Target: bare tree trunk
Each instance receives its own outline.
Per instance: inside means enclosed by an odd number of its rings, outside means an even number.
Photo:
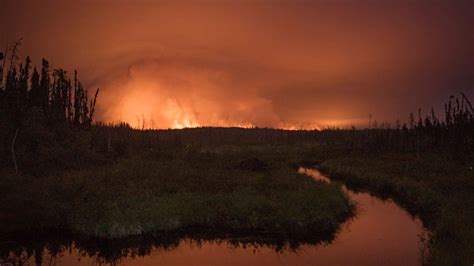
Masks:
[[[18,168],[16,160],[15,155],[14,149],[17,137],[19,132],[19,128],[17,128],[15,132],[15,133],[12,143],[11,150],[12,154],[12,158],[14,165],[15,169],[15,173],[18,174]]]

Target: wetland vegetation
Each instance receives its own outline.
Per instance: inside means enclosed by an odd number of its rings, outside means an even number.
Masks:
[[[0,81],[1,142],[0,151],[0,228],[4,244],[19,235],[40,236],[57,234],[89,239],[113,239],[130,237],[199,235],[205,232],[225,238],[253,238],[294,247],[302,243],[314,244],[331,241],[342,223],[356,214],[355,204],[334,184],[328,185],[298,174],[297,169],[301,166],[317,167],[335,179],[343,180],[348,186],[393,199],[413,214],[419,216],[430,231],[430,263],[437,265],[453,265],[472,264],[474,257],[474,232],[470,226],[474,221],[474,164],[474,122],[472,105],[464,94],[450,98],[445,107],[445,115],[442,120],[432,112],[424,118],[419,110],[417,122],[412,114],[407,123],[359,129],[298,130],[294,131],[256,128],[197,128],[177,130],[136,130],[125,124],[109,125],[92,122],[97,94],[90,100],[75,74],[72,81],[64,70],[51,70],[45,59],[41,70],[30,73],[30,59],[18,66],[11,61],[4,80]],[[19,247],[12,245],[10,251]]]

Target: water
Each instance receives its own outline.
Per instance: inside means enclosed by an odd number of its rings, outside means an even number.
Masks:
[[[286,249],[277,251],[273,247],[241,244],[237,241],[231,243],[225,240],[215,241],[211,240],[197,241],[186,238],[162,245],[155,245],[151,248],[136,248],[131,252],[111,255],[107,253],[107,245],[100,245],[102,250],[86,249],[72,241],[69,247],[51,252],[52,248],[43,250],[42,259],[43,265],[86,265],[108,263],[123,265],[420,265],[426,255],[426,245],[422,239],[425,234],[421,221],[413,217],[390,200],[385,201],[372,196],[367,193],[357,193],[342,186],[343,190],[358,204],[358,212],[357,217],[343,224],[340,231],[332,242],[326,245],[303,245],[296,250],[290,250]],[[300,168],[299,172],[310,176],[319,182],[331,183],[329,179],[314,169]],[[29,256],[23,254],[11,256],[12,263],[24,262],[31,265],[35,265],[35,255]],[[133,257],[131,253],[136,253]]]

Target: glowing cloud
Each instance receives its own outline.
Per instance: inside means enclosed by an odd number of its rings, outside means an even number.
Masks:
[[[248,90],[238,87],[230,82],[229,77],[221,71],[209,69],[199,69],[191,67],[175,65],[163,65],[158,62],[152,61],[131,67],[127,74],[110,83],[102,84],[103,89],[102,97],[99,103],[99,118],[106,122],[126,122],[137,128],[176,128],[206,126],[234,126],[247,127],[258,126],[262,127],[266,126],[279,127],[282,123],[274,111],[270,100],[263,98]]]

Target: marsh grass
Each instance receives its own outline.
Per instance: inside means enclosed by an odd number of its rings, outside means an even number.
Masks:
[[[111,160],[106,164],[41,176],[19,175],[3,171],[0,183],[0,226],[3,235],[8,232],[25,232],[42,233],[53,230],[87,238],[112,239],[125,239],[147,235],[158,236],[169,235],[196,236],[209,231],[215,236],[242,239],[263,239],[269,242],[293,244],[330,242],[342,222],[351,217],[355,211],[354,205],[335,184],[329,185],[319,183],[306,176],[296,173],[300,166],[318,166],[321,171],[343,181],[351,189],[364,190],[383,198],[391,198],[413,215],[418,215],[431,233],[429,243],[432,265],[462,265],[474,260],[474,232],[471,227],[474,221],[474,173],[470,165],[439,153],[381,152],[374,154],[361,150],[310,143],[293,144],[200,145],[157,145],[147,149],[134,149],[129,155]]]
[[[271,146],[228,146],[217,149],[198,149],[190,146],[180,149],[149,151],[107,165],[45,177],[33,177],[9,178],[9,184],[2,184],[12,189],[2,194],[1,212],[7,219],[0,220],[3,231],[61,230],[90,237],[121,238],[136,235],[168,233],[178,231],[194,231],[211,230],[226,233],[244,233],[248,235],[267,235],[285,239],[306,239],[326,234],[332,236],[343,222],[354,214],[354,206],[343,192],[335,185],[320,184],[309,177],[297,173],[288,158],[296,160],[295,149]]]
[[[471,227],[474,221],[474,194],[474,171],[464,164],[444,158],[439,154],[426,154],[420,157],[415,154],[399,153],[385,153],[375,157],[360,153],[347,153],[343,155],[331,155],[319,165],[319,169],[328,174],[333,178],[343,180],[349,187],[368,191],[380,197],[391,197],[413,215],[418,215],[431,233],[430,245],[431,263],[435,265],[470,265],[474,259],[474,249],[472,245],[474,241],[474,232]]]

